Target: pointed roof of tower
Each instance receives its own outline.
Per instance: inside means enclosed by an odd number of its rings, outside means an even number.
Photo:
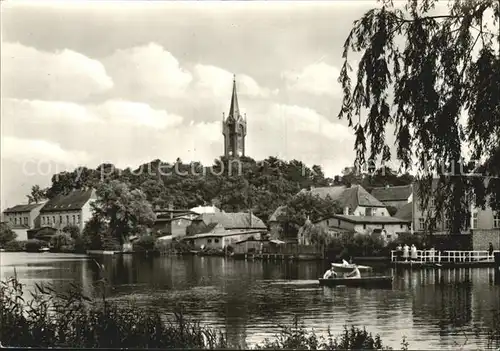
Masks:
[[[233,88],[231,102],[230,108],[228,116],[230,117],[237,118],[241,115],[240,114],[237,96],[236,88],[236,84],[235,75],[233,75]]]

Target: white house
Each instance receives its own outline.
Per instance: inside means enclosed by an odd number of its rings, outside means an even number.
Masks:
[[[61,229],[69,225],[74,225],[83,230],[85,223],[92,217],[91,208],[91,203],[97,199],[94,188],[89,190],[74,190],[67,194],[62,194],[55,197],[47,202],[40,211],[40,226]]]
[[[261,238],[262,230],[247,230],[243,229],[227,230],[221,225],[219,224],[210,231],[211,232],[197,234],[185,237],[182,239],[188,242],[196,249],[206,248],[207,249],[220,249],[222,250],[229,246],[235,245],[236,243],[250,238],[259,239]]]
[[[346,215],[334,215],[328,218],[319,221],[315,224],[322,226],[335,236],[337,236],[344,232],[352,232],[362,234],[370,235],[373,233],[383,233],[389,241],[397,238],[397,233],[406,232],[410,229],[411,221],[388,216],[368,216]]]
[[[38,226],[40,221],[39,214],[40,216],[40,211],[45,204],[45,201],[40,203],[30,204],[21,204],[7,209],[3,212],[4,220],[9,226],[17,235],[16,240],[27,240],[28,236],[27,232],[31,229]]]
[[[385,205],[373,196],[360,185],[352,185],[351,187],[343,186],[321,187],[301,190],[297,195],[305,193],[309,193],[314,196],[318,195],[319,197],[324,198],[328,197],[337,202],[341,208],[344,215],[351,216],[384,217],[391,217]],[[269,224],[271,235],[276,238],[279,227],[278,216],[286,211],[286,206],[279,206],[269,219]]]

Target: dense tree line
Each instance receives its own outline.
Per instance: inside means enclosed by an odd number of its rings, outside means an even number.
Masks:
[[[66,193],[74,189],[97,188],[101,184],[115,180],[125,184],[130,191],[139,190],[144,194],[145,198],[153,207],[165,207],[172,203],[175,208],[189,208],[202,205],[213,204],[227,212],[247,211],[250,207],[254,214],[266,222],[277,207],[286,204],[302,189],[325,186],[358,183],[369,189],[375,186],[409,184],[413,178],[408,175],[398,176],[395,171],[387,167],[365,172],[355,172],[349,167],[342,176],[326,177],[320,165],[309,167],[299,160],[284,161],[272,156],[260,162],[248,157],[237,160],[224,159],[216,160],[212,166],[204,166],[198,162],[184,163],[179,159],[172,163],[156,160],[135,168],[119,169],[110,164],[103,164],[95,169],[80,167],[71,172],[62,172],[53,176],[51,186],[45,190],[35,186],[30,197],[38,199],[43,195],[50,199],[57,195]]]

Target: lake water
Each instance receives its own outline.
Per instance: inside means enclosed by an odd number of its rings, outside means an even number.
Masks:
[[[110,256],[98,260],[104,265],[103,275],[110,283],[107,293],[114,301],[132,301],[143,306],[153,306],[169,315],[180,303],[188,315],[196,318],[206,325],[226,331],[231,342],[241,345],[246,341],[250,345],[272,336],[280,330],[279,325],[292,323],[294,316],[298,316],[308,329],[313,328],[317,332],[326,334],[329,325],[335,335],[341,333],[344,325],[365,326],[368,331],[380,334],[385,345],[400,349],[403,335],[407,337],[411,349],[484,349],[486,345],[485,332],[494,325],[500,309],[500,285],[495,285],[493,268],[425,270],[404,270],[384,269],[375,274],[393,274],[395,278],[394,290],[374,290],[340,287],[333,288],[319,287],[316,279],[324,273],[329,263],[319,262],[284,263],[280,262],[241,261],[216,257],[160,257],[148,259],[129,256],[117,257]],[[97,293],[93,283],[99,279],[99,271],[94,261],[84,256],[65,254],[0,253],[1,279],[13,275],[15,266],[17,275],[30,291],[36,282],[52,282],[57,289],[63,289],[71,282],[80,284],[87,295]]]

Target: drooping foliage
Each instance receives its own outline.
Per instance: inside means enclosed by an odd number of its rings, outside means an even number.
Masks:
[[[344,45],[344,62],[339,79],[343,88],[343,101],[339,117],[347,119],[356,134],[356,167],[362,167],[368,154],[372,161],[380,158],[386,162],[392,157],[385,133],[394,126],[396,140],[396,156],[404,170],[417,169],[420,178],[421,205],[427,207],[430,193],[437,194],[436,208],[429,221],[430,228],[446,214],[453,217],[450,230],[457,232],[463,227],[465,218],[470,217],[468,205],[474,198],[477,206],[491,205],[494,209],[500,209],[500,93],[499,21],[500,2],[491,0],[467,1],[450,1],[448,8],[437,6],[437,0],[408,0],[403,8],[399,2],[382,1],[379,7],[368,11],[354,25]],[[360,62],[353,80],[349,63],[353,55]],[[439,179],[438,186],[430,186],[430,178],[437,175]],[[471,177],[469,173],[477,173],[480,177]]]

